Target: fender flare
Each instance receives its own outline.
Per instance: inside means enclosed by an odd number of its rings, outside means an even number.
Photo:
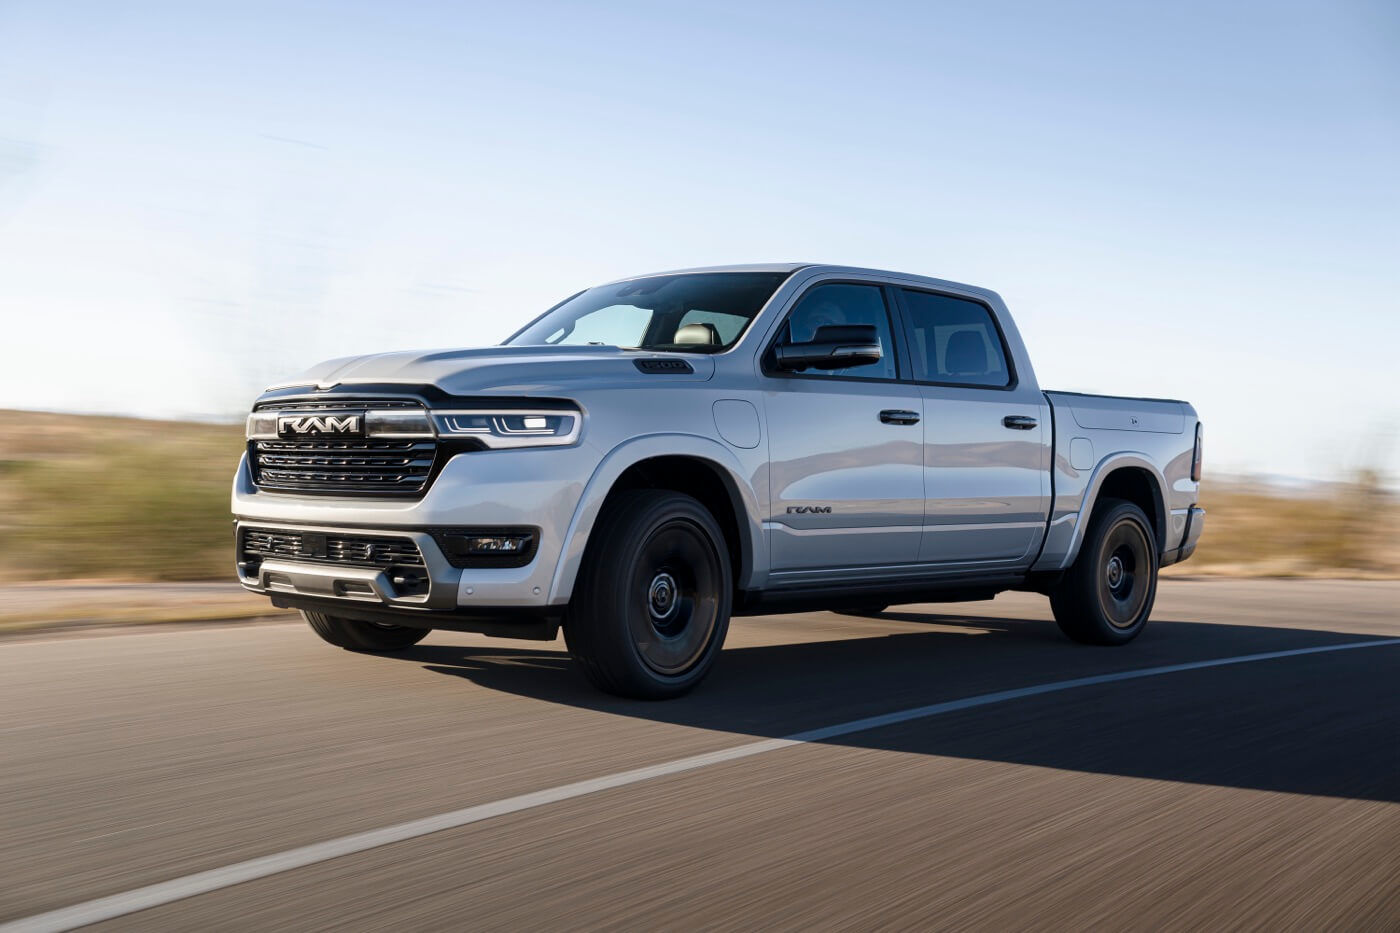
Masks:
[[[1122,468],[1140,468],[1151,476],[1159,514],[1154,517],[1158,526],[1156,535],[1159,554],[1164,551],[1169,516],[1166,511],[1166,494],[1167,484],[1163,474],[1146,453],[1138,451],[1123,451],[1108,455],[1097,464],[1081,500],[1070,543],[1059,569],[1072,566],[1082,545],[1087,528],[1088,520],[1097,501],[1104,481],[1112,473]]]
[[[594,470],[575,509],[565,536],[565,544],[555,569],[548,600],[551,605],[565,605],[572,594],[588,542],[605,500],[619,478],[627,469],[644,460],[665,456],[690,457],[706,461],[717,469],[735,501],[740,536],[745,538],[740,573],[735,582],[738,587],[747,587],[753,580],[767,577],[767,556],[761,523],[756,518],[760,513],[750,480],[743,478],[742,467],[732,452],[718,441],[698,435],[664,433],[632,438],[613,448]]]

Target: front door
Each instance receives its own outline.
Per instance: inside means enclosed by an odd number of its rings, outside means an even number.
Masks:
[[[767,523],[772,572],[793,582],[820,582],[880,574],[877,568],[912,564],[918,560],[924,515],[923,402],[917,385],[900,380],[891,314],[880,285],[841,282],[817,284],[801,296],[778,334],[778,343],[808,341],[823,325],[870,324],[877,327],[883,355],[880,362],[841,370],[778,373],[766,362],[765,414],[769,432],[771,509]]]

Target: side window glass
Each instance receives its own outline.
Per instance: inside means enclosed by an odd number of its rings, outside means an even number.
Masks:
[[[912,343],[910,349],[917,380],[994,387],[1004,387],[1010,384],[1010,373],[1002,343],[989,309],[980,303],[922,291],[903,289],[902,294],[907,311]]]
[[[896,379],[895,351],[889,317],[881,290],[878,286],[851,284],[828,284],[817,286],[806,293],[789,316],[780,339],[780,343],[800,343],[815,340],[820,327],[831,325],[875,325],[882,350],[882,359],[876,363],[835,370],[802,370],[804,375],[890,379]]]

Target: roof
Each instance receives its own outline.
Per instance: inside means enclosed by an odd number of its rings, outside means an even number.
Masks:
[[[612,281],[619,282],[628,281],[633,279],[664,275],[734,272],[768,272],[789,273],[815,265],[811,263],[791,262],[787,263],[763,263],[723,265],[677,269],[644,273],[622,277]]]
[[[613,284],[651,276],[735,272],[767,272],[790,273],[805,269],[827,272],[851,274],[866,274],[942,288],[977,294],[1000,301],[995,292],[982,287],[915,274],[886,270],[825,263],[810,263],[791,262],[785,263],[740,264],[699,267],[648,273],[624,277],[604,284]]]

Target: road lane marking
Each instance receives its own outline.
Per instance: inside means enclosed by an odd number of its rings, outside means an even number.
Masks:
[[[346,836],[232,864],[1,924],[0,933],[44,933],[69,930],[314,864],[506,815],[658,778],[683,773],[804,744],[974,708],[1085,687],[1231,665],[1373,647],[1400,645],[1400,637],[1268,652],[1102,674],[984,694],[863,718],[573,783]]]

